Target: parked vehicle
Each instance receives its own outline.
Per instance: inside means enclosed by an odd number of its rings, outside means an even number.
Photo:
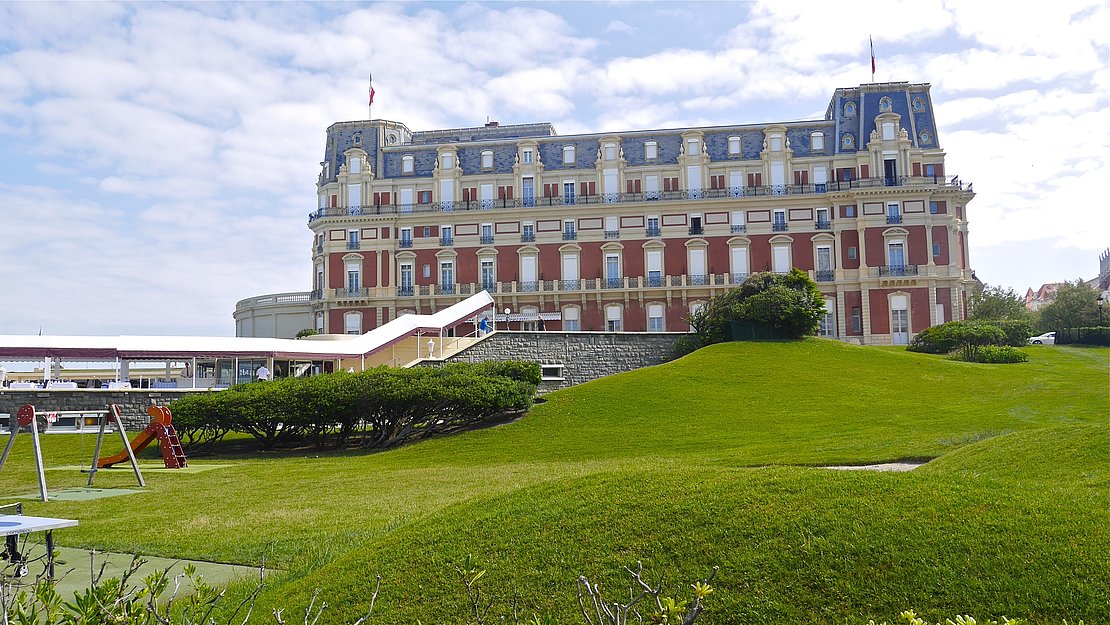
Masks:
[[[1054,345],[1056,338],[1056,332],[1048,332],[1027,339],[1030,344],[1043,344]]]

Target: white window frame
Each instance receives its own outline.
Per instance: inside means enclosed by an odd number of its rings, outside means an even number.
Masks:
[[[576,147],[573,145],[563,146],[563,153],[562,162],[564,165],[573,164],[576,162]]]
[[[485,170],[489,170],[493,169],[494,165],[494,152],[491,150],[483,150],[481,153],[481,168]]]
[[[562,309],[562,331],[581,331],[581,316],[579,307],[575,306],[568,306]]]
[[[665,308],[663,304],[657,303],[652,303],[647,305],[647,332],[665,332]]]
[[[618,155],[619,153],[618,149],[617,144],[613,143],[606,143],[603,147],[603,152],[604,160],[609,161],[613,161],[618,159]]]
[[[349,159],[348,162],[348,174],[361,174],[361,158],[356,156]]]
[[[609,332],[619,332],[623,331],[623,307],[618,304],[605,305],[605,329]]]
[[[362,335],[362,313],[358,311],[349,311],[344,314],[344,333],[350,335]]]
[[[440,155],[440,168],[442,171],[446,171],[454,169],[455,157],[454,153],[448,152]]]
[[[645,160],[658,160],[658,141],[646,141],[644,145],[645,147]]]
[[[411,155],[403,155],[402,158],[402,175],[410,175],[414,173],[414,157]]]
[[[731,156],[739,156],[742,152],[742,140],[740,136],[732,136],[728,138],[728,154]]]
[[[810,140],[810,146],[811,150],[816,151],[824,150],[824,133],[820,131],[815,132],[811,133]]]
[[[532,148],[524,148],[522,150],[521,163],[528,165],[534,163],[534,153]]]

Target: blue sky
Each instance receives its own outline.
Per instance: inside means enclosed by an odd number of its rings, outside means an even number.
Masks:
[[[330,122],[366,118],[366,75],[372,66],[377,94],[373,116],[402,121],[414,130],[478,125],[488,117],[507,123],[550,121],[563,133],[820,118],[834,89],[870,81],[868,34],[874,38],[878,81],[930,82],[949,172],[973,183],[978,196],[969,206],[972,265],[984,281],[1018,289],[1096,274],[1098,253],[1110,243],[1104,188],[1110,169],[1110,7],[1091,2],[1008,3],[1004,12],[989,2],[884,1],[844,4],[823,2],[391,3],[134,3],[0,3],[0,334],[163,334],[232,335],[234,302],[258,294],[307,290],[310,281],[308,213],[315,205],[315,180]]]

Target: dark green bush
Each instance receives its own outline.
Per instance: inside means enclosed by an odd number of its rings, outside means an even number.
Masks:
[[[824,300],[817,286],[804,272],[796,268],[785,274],[766,272],[752,274],[739,286],[712,297],[701,310],[691,315],[690,322],[697,335],[697,346],[704,346],[730,340],[732,321],[747,321],[764,325],[774,330],[777,334],[790,338],[801,338],[815,333],[824,314]]]
[[[1110,327],[1104,326],[1095,326],[1093,327],[1082,327],[1066,329],[1062,331],[1057,331],[1056,340],[1056,344],[1077,344],[1110,346]]]
[[[907,347],[908,351],[935,354],[946,354],[954,350],[959,343],[955,329],[967,322],[959,321],[953,321],[924,329],[916,334]]]
[[[1035,334],[1034,327],[1032,321],[1024,319],[1007,319],[1003,320],[995,320],[982,322],[998,327],[1005,334],[1005,345],[1013,347],[1021,347],[1027,345],[1027,339]]]
[[[670,357],[671,361],[687,355],[697,350],[698,346],[697,342],[694,336],[686,336],[680,338],[674,343]]]
[[[989,345],[980,347],[975,353],[973,362],[988,364],[1001,364],[1020,363],[1028,361],[1028,355],[1022,350],[1008,345],[1000,346]],[[965,360],[963,356],[960,352],[953,352],[949,357],[955,360]]]

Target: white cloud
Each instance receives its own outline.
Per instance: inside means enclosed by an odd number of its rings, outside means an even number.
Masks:
[[[631,25],[618,19],[614,19],[609,22],[604,32],[610,33],[614,32],[618,33],[633,34],[638,30]]]
[[[870,80],[867,33],[874,35],[880,79],[930,82],[949,170],[974,183],[978,196],[969,208],[973,264],[984,278],[1017,286],[1091,273],[1083,265],[1059,275],[1045,275],[1106,246],[1107,212],[1094,201],[1110,173],[1110,43],[1110,7],[1097,2],[1018,3],[1001,12],[989,4],[870,0],[848,12],[839,5],[764,1],[713,12],[736,19],[707,38],[698,5],[644,5],[632,27],[627,4],[591,5],[591,33],[635,34],[635,45],[605,45],[589,36],[570,5],[409,5],[0,3],[0,136],[0,231],[20,234],[0,238],[6,297],[42,297],[44,285],[56,286],[58,304],[23,312],[0,307],[0,332],[35,332],[38,324],[73,332],[232,332],[231,309],[238,299],[266,292],[305,289],[309,279],[305,216],[315,205],[314,185],[326,127],[334,121],[366,118],[366,72],[375,72],[375,116],[402,121],[415,130],[481,124],[488,115],[507,123],[551,120],[562,134],[797,119],[820,116],[833,89]],[[1046,252],[1006,255],[1006,248]]]

